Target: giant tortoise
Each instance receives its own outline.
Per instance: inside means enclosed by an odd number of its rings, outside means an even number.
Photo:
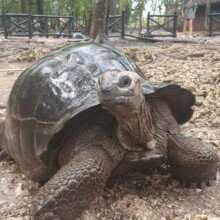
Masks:
[[[9,97],[7,109],[3,143],[3,148],[18,164],[22,172],[30,179],[44,183],[34,198],[29,215],[35,219],[76,219],[101,192],[109,177],[120,174],[132,169],[146,169],[158,167],[163,163],[170,164],[172,175],[186,184],[201,187],[209,185],[216,177],[218,162],[218,157],[215,150],[196,139],[182,136],[179,126],[190,119],[194,110],[190,109],[195,104],[195,99],[191,92],[174,84],[154,83],[147,81],[138,67],[133,63],[120,51],[108,45],[93,43],[84,43],[58,50],[34,63],[21,74],[15,83]]]

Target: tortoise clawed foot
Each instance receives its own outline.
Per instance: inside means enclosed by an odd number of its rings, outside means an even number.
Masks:
[[[209,179],[207,183],[207,186],[213,186],[214,184],[214,179]]]
[[[202,189],[208,186],[209,188],[209,186],[213,186],[215,183],[215,178],[212,179],[200,181],[198,186],[201,190]]]
[[[193,189],[197,188],[197,185],[199,185],[195,182],[190,182],[190,188],[194,188]]]
[[[8,161],[13,159],[5,152],[5,151],[0,148],[0,161],[3,160]]]
[[[184,181],[186,180],[182,181],[181,182],[181,186],[185,188],[192,188],[192,189],[196,188],[200,188],[199,185],[200,184],[196,182]]]
[[[181,182],[181,186],[185,188],[190,188],[194,189],[197,188],[204,189],[206,187],[213,186],[215,182],[216,178],[215,176],[215,178],[207,180],[202,180],[197,182],[193,182],[182,180]]]
[[[206,185],[206,181],[202,181],[199,183],[199,187],[200,189],[204,189],[205,188],[207,184]]]

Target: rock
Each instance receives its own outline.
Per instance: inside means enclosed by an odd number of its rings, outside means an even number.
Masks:
[[[201,106],[205,98],[202,96],[196,96],[196,104],[197,106]]]
[[[24,191],[23,190],[23,184],[22,183],[18,183],[17,187],[15,189],[15,193],[16,197],[20,196]]]

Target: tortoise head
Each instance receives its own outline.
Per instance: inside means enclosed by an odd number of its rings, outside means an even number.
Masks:
[[[151,85],[147,85],[145,80],[138,75],[137,73],[129,71],[120,71],[122,72],[114,71],[109,71],[102,74],[99,78],[97,89],[99,99],[101,104],[103,108],[109,111],[116,116],[120,115],[120,113],[124,114],[125,110],[127,115],[130,112],[134,112],[139,111],[139,107],[144,100],[144,94],[150,94],[155,92],[153,87]],[[143,89],[145,90],[143,94]],[[144,83],[144,87],[143,86]]]

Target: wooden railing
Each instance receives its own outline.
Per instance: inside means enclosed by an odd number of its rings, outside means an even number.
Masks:
[[[125,25],[124,23],[125,21],[124,16],[124,12],[123,10],[121,15],[113,15],[109,16],[108,21],[108,27],[109,37],[116,37],[120,36],[123,40],[124,39],[125,33],[125,27],[124,29]]]
[[[36,35],[49,37],[47,36],[66,37],[71,37],[74,32],[86,33],[87,29],[87,24],[85,20],[76,19],[72,16],[61,16],[43,15],[21,14],[11,14],[7,13],[1,15],[1,20],[3,25],[5,38],[9,36],[27,36],[31,38]]]
[[[176,12],[173,13],[175,14],[165,15],[151,15],[149,11],[147,17],[147,37],[162,36],[171,36],[176,37],[177,35],[177,18],[178,16]],[[166,32],[162,34],[161,31]],[[158,21],[161,20],[162,20],[162,22]],[[166,19],[167,17],[167,21]]]
[[[209,20],[208,25],[208,32],[209,36],[218,35],[220,35],[220,13],[211,13],[209,14],[208,15]]]

